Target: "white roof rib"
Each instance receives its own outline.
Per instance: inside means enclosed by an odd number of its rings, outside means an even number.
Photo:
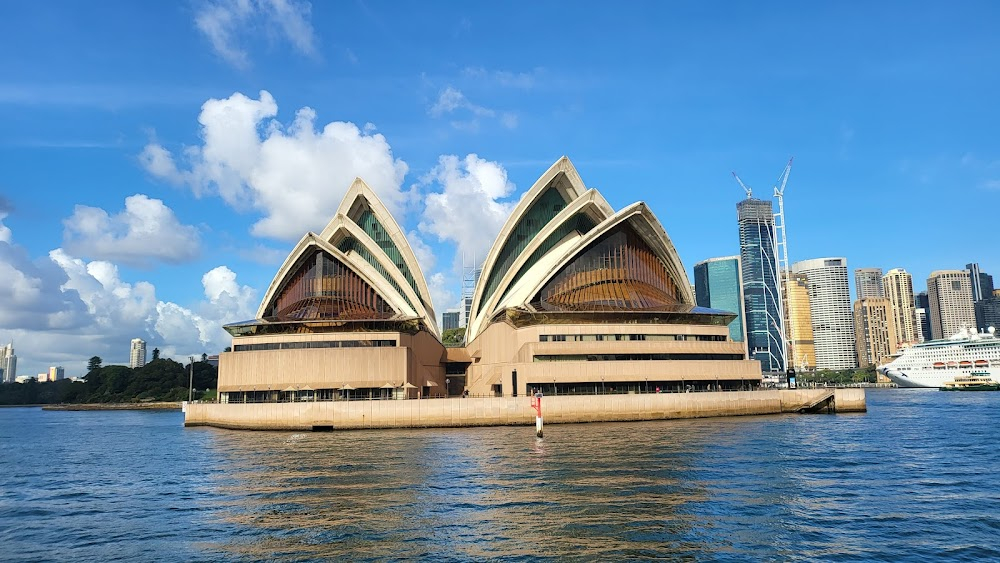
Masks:
[[[406,306],[407,311],[413,309],[413,315],[423,317],[434,316],[427,309],[424,303],[420,300],[419,296],[390,258],[375,241],[371,239],[367,233],[345,215],[338,214],[323,232],[330,234],[325,240],[331,245],[339,248],[340,242],[346,238],[354,238],[370,253],[388,274],[396,285],[392,288],[397,293],[401,291],[411,304]],[[377,275],[382,278],[382,274],[373,267],[362,257],[353,252],[343,252],[348,256],[355,256]],[[437,336],[437,327],[435,323],[427,325],[431,331]]]
[[[566,182],[555,182],[567,201],[572,201],[580,197],[587,190],[578,172],[569,159],[563,156],[552,165],[531,187],[520,200],[508,218],[493,244],[483,264],[483,268],[475,290],[471,308],[473,315],[478,317],[483,304],[483,293],[501,251],[512,233],[521,221],[524,215],[552,183],[559,178],[564,178]]]
[[[257,312],[257,318],[263,318],[266,312],[285,285],[286,278],[296,272],[294,267],[302,256],[314,249],[323,250],[349,267],[366,283],[373,288],[380,297],[395,310],[398,315],[406,315],[412,311],[400,294],[360,256],[350,257],[346,255],[334,246],[311,232],[304,236],[289,255],[271,284]]]
[[[417,287],[410,286],[402,272],[390,258],[386,264],[381,258],[389,258],[375,241],[365,233],[367,241],[355,236],[372,253],[379,258],[379,262],[393,274],[393,278],[405,288],[414,289],[415,296],[414,307],[422,309],[425,323],[435,335],[439,335],[435,314],[430,292],[421,268],[403,230],[372,189],[360,178],[356,178],[347,192],[333,218],[319,236],[324,240],[331,240],[344,220],[358,227],[350,217],[351,211],[362,205],[371,211],[382,226],[399,252]],[[357,232],[365,232],[359,228]]]
[[[663,262],[669,274],[682,293],[683,304],[694,305],[694,299],[691,292],[689,280],[672,242],[653,213],[644,202],[635,202],[604,221],[578,240],[575,245],[567,250],[560,261],[553,263],[544,271],[530,272],[536,281],[531,287],[527,299],[531,299],[549,280],[591,243],[616,226],[626,221],[630,222],[635,230],[656,253]]]
[[[573,220],[580,212],[589,215],[597,225],[613,214],[613,209],[596,189],[590,189],[571,202],[554,217],[532,240],[507,270],[496,289],[481,305],[479,312],[470,320],[467,329],[467,337],[469,342],[488,324],[490,319],[498,312],[498,306],[505,298],[511,283],[534,252],[546,241],[550,235],[568,221]],[[529,269],[522,278],[526,277],[532,271]]]

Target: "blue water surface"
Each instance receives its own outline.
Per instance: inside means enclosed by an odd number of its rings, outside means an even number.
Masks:
[[[700,561],[967,561],[1000,560],[1000,455],[996,433],[1000,419],[1000,394],[870,389],[867,414],[797,415],[604,424],[547,425],[544,439],[535,439],[533,427],[364,431],[326,433],[248,432],[182,427],[181,412],[66,412],[24,408],[0,409],[0,561],[276,561],[425,559],[450,561],[568,559],[596,560],[665,559]]]

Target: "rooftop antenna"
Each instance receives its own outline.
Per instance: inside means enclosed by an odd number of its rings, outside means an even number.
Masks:
[[[734,171],[731,173],[741,187],[746,193],[748,199],[752,199],[752,189],[744,184],[744,183]]]

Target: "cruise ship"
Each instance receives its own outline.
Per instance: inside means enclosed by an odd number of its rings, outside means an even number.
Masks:
[[[994,327],[990,327],[989,333],[977,333],[970,329],[963,330],[948,339],[934,340],[912,346],[906,349],[896,358],[887,364],[878,367],[878,372],[884,375],[901,387],[941,388],[947,381],[953,381],[956,376],[988,376],[1000,384],[1000,339],[996,336]]]

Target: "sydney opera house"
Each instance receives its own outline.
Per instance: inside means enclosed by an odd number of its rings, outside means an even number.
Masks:
[[[226,326],[233,337],[232,351],[221,354],[218,380],[221,403],[459,396],[517,396],[536,388],[547,394],[642,393],[756,388],[762,379],[759,362],[746,359],[742,343],[730,341],[728,326],[736,313],[695,307],[688,276],[666,231],[642,201],[615,212],[597,190],[586,188],[571,162],[563,157],[544,173],[519,202],[493,244],[477,282],[462,348],[442,345],[426,281],[401,228],[369,187],[357,179],[323,233],[306,233],[277,272],[260,305],[256,319]]]

